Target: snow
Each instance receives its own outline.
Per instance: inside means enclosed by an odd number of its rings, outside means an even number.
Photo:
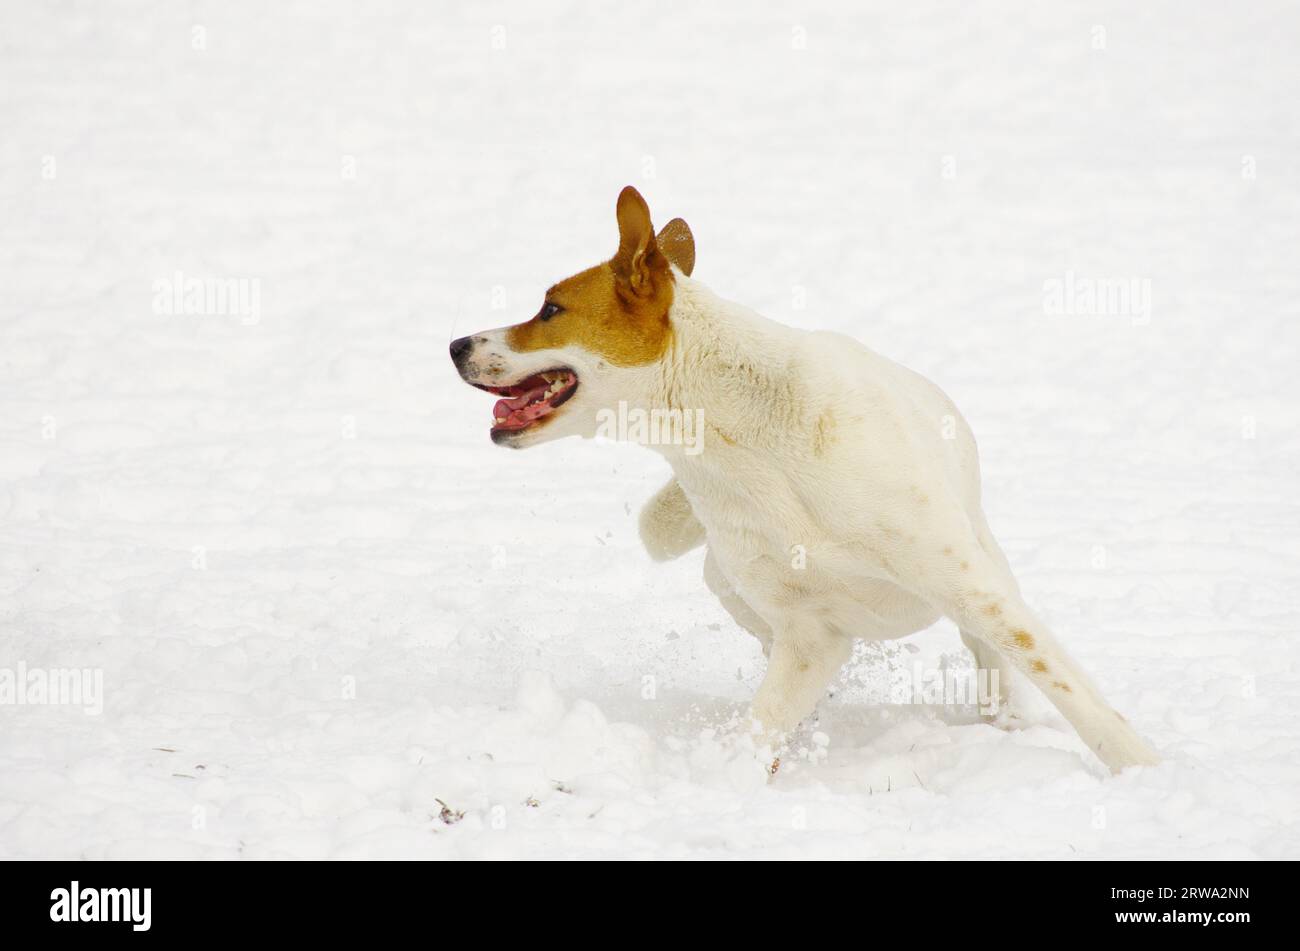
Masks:
[[[1296,857],[1300,852],[1300,659],[1297,322],[1300,318],[1297,9],[1287,4],[662,4],[657,7],[505,2],[471,5],[210,2],[177,6],[118,2],[11,6],[0,46],[0,667],[102,671],[103,713],[73,703],[0,705],[0,855],[7,857]],[[488,442],[490,398],[462,385],[445,355],[450,337],[531,316],[548,284],[614,251],[613,198],[627,182],[643,190],[659,223],[681,214],[698,238],[697,276],[720,293],[793,325],[841,329],[940,383],[964,411],[981,442],[987,511],[1028,596],[1112,700],[1167,758],[1161,766],[1109,778],[1041,697],[1028,700],[1021,729],[1002,730],[947,708],[883,702],[901,670],[971,663],[950,623],[858,656],[770,782],[730,729],[763,674],[762,653],[703,588],[700,554],[655,566],[639,547],[635,513],[668,472],[646,449],[572,440],[514,454]],[[182,278],[238,282],[223,314],[170,313],[154,299]],[[1059,312],[1049,288],[1137,281],[1125,312]]]

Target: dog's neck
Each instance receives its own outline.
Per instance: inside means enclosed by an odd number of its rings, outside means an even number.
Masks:
[[[679,446],[656,446],[674,467],[708,465],[708,456],[737,451],[772,451],[804,424],[805,406],[802,383],[791,362],[801,331],[778,324],[740,305],[718,297],[705,286],[678,273],[670,316],[674,335],[668,351],[648,379],[650,403],[684,413],[702,413],[705,449],[697,455],[689,455]]]

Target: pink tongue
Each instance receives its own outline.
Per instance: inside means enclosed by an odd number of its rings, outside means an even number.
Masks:
[[[502,401],[511,409],[518,409],[522,408],[532,401],[540,398],[544,396],[550,385],[544,382],[539,386],[517,397]]]
[[[544,402],[536,402],[529,405],[530,401],[542,397],[550,386],[545,383],[517,397],[499,400],[493,410],[494,418],[505,419],[507,423],[512,423],[518,425],[526,423],[544,413],[550,407]]]
[[[531,401],[544,395],[549,385],[544,384],[516,397],[499,400],[494,408],[494,417],[507,417],[514,411],[524,408]]]

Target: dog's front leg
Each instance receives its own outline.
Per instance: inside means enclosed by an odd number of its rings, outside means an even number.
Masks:
[[[810,619],[775,626],[767,671],[754,699],[752,714],[764,730],[766,740],[775,745],[813,711],[828,686],[852,653],[852,639],[828,629],[820,622]]]
[[[707,585],[736,623],[755,637],[759,642],[765,656],[770,658],[772,639],[772,628],[740,595],[722,571],[713,552],[709,551],[706,555],[703,571],[703,577]]]
[[[639,520],[639,528],[642,541],[652,558],[661,561],[677,558],[704,543],[706,531],[695,516],[690,503],[680,485],[674,477],[644,505]]]

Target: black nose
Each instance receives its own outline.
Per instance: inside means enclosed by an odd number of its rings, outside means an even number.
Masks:
[[[469,337],[463,337],[452,341],[449,347],[450,356],[454,363],[459,366],[463,357],[466,355],[473,345],[473,340]]]

